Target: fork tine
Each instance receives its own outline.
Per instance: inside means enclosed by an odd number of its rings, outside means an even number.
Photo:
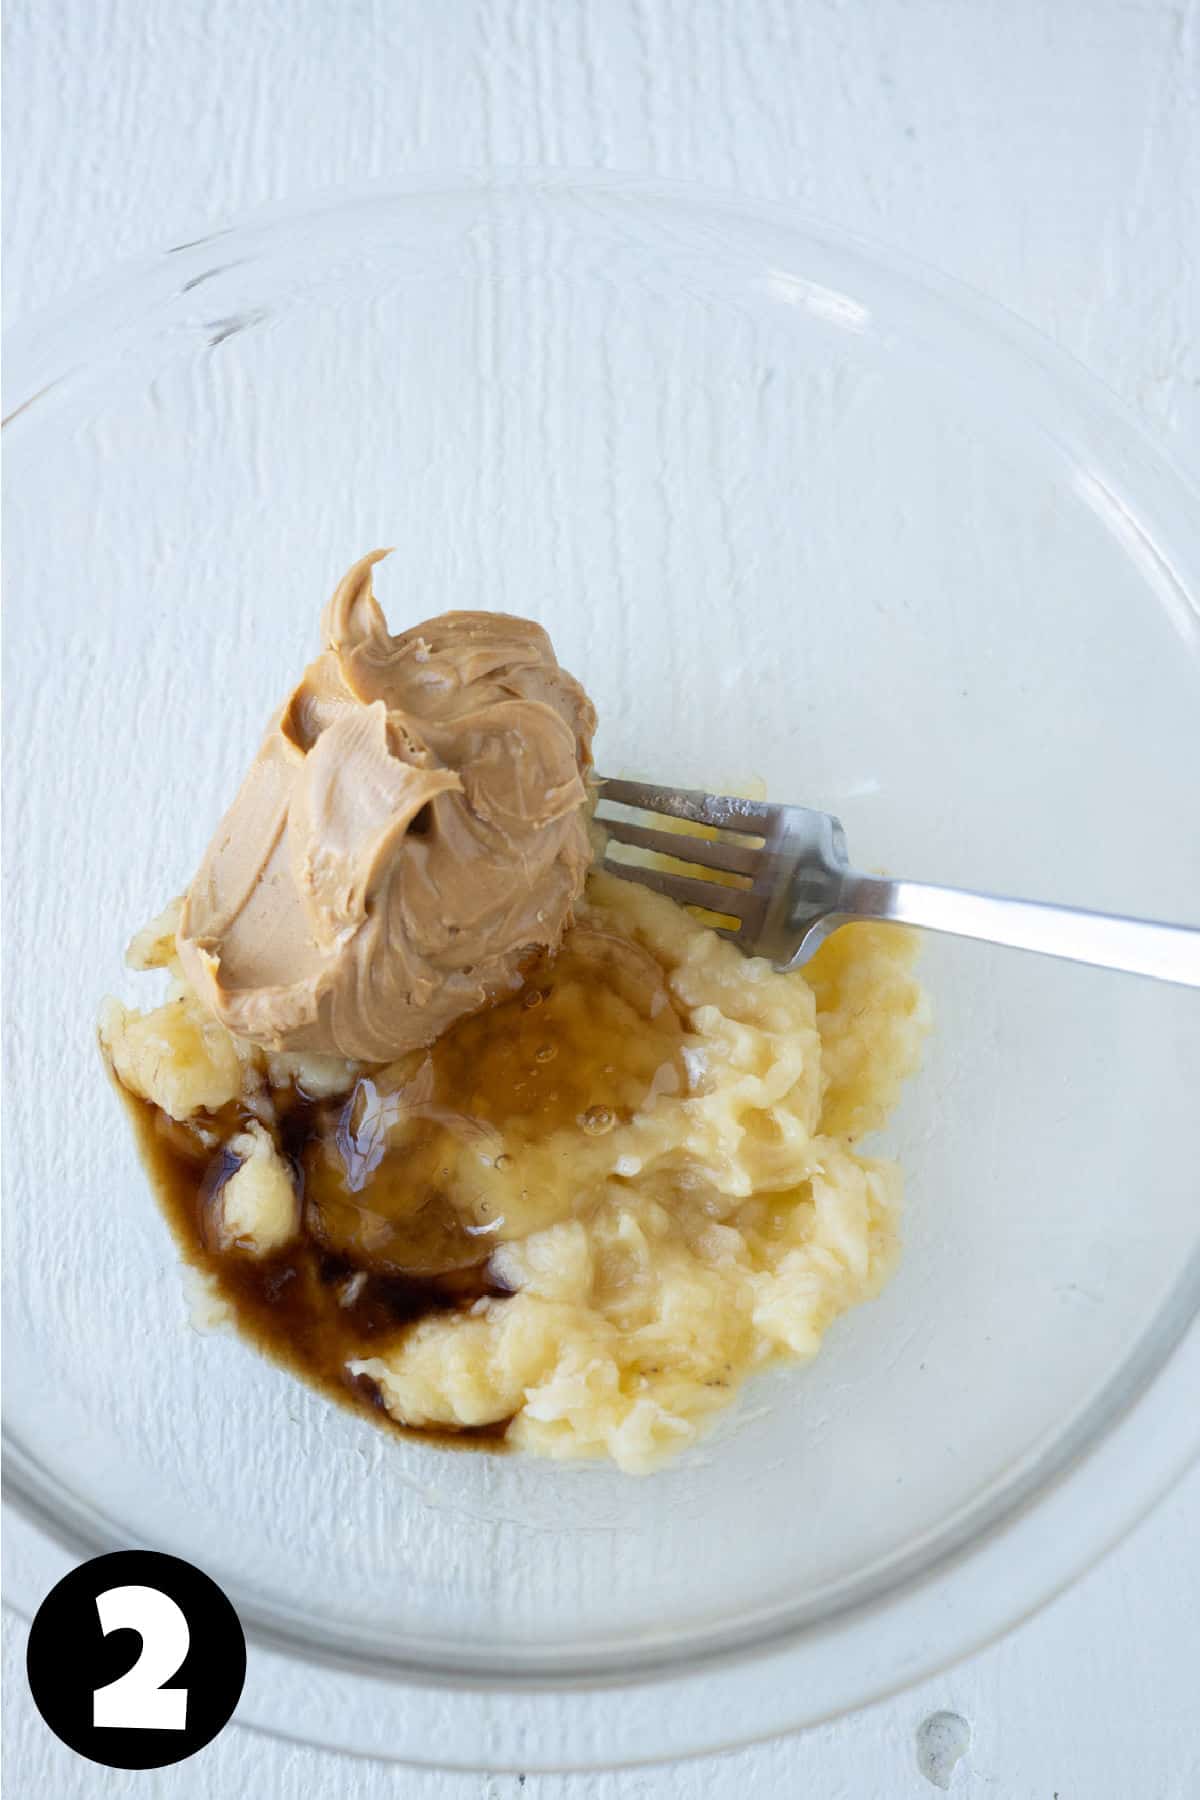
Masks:
[[[610,839],[639,848],[658,853],[679,861],[752,877],[763,855],[758,849],[697,837],[690,834],[653,830],[622,820],[600,815],[599,821]]]
[[[606,857],[603,864],[605,870],[623,879],[635,881],[682,904],[698,906],[717,914],[737,918],[743,925],[761,909],[761,899],[752,890],[725,886],[700,879],[671,874],[637,864],[622,862]]]
[[[685,819],[695,823],[757,836],[767,836],[777,809],[768,804],[729,796],[712,795],[696,790],[675,789],[637,782],[599,777],[600,798],[647,811]]]

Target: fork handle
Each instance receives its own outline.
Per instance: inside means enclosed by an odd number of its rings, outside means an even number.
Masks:
[[[839,911],[843,916],[885,919],[1200,988],[1200,927],[1162,923],[901,880],[893,880],[854,873],[846,877]]]

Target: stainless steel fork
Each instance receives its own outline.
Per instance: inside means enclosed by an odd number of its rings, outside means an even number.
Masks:
[[[833,930],[852,920],[889,920],[1200,988],[1200,926],[1168,924],[864,874],[850,867],[842,825],[835,817],[803,807],[771,804],[601,777],[596,819],[612,841],[734,877],[732,885],[613,858],[606,853],[604,867],[617,875],[737,922],[718,928],[750,954],[764,956],[784,970],[803,964]],[[718,839],[658,829],[612,813],[613,805],[716,828],[727,835]]]

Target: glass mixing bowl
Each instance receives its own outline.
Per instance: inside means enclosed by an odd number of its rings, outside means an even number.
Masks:
[[[338,575],[366,548],[396,544],[378,583],[395,628],[448,607],[500,608],[539,617],[599,707],[601,768],[717,787],[761,778],[772,796],[836,810],[862,863],[927,878],[1161,916],[1195,917],[1200,886],[1200,508],[1093,381],[1014,320],[957,287],[785,210],[625,177],[559,174],[424,179],[266,216],[152,258],[15,335],[7,353],[8,1043],[5,1317],[11,1597],[28,1611],[73,1556],[118,1544],[156,1546],[205,1566],[238,1604],[253,1643],[243,1718],[317,1741],[426,1761],[532,1767],[692,1751],[814,1719],[911,1679],[1012,1621],[1099,1553],[1185,1464],[1200,1438],[1195,1097],[1200,1088],[1200,1008],[1195,993],[969,944],[929,940],[923,962],[937,1029],[889,1138],[907,1173],[906,1255],[885,1295],[835,1324],[817,1361],[760,1377],[702,1448],[651,1479],[402,1442],[308,1391],[235,1338],[190,1330],[175,1252],[97,1058],[92,1025],[103,992],[147,995],[120,967],[125,940],[186,883],[276,700],[315,648],[318,613]]]

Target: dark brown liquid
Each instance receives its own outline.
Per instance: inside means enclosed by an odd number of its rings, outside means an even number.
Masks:
[[[468,1270],[488,1258],[513,1188],[546,1217],[559,1216],[581,1145],[631,1119],[655,1093],[678,1092],[685,1082],[679,1055],[681,1028],[659,964],[632,942],[588,927],[570,931],[558,956],[530,969],[520,994],[458,1022],[431,1046],[363,1076],[348,1100],[328,1112],[324,1133],[287,1146],[303,1170],[306,1226],[328,1248],[378,1272],[418,1276]],[[535,1164],[530,1152],[553,1149]]]
[[[677,1091],[681,1084],[680,1022],[655,959],[625,940],[581,928],[569,934],[558,957],[530,969],[521,993],[453,1026],[432,1047],[361,1078],[347,1098],[317,1102],[292,1089],[276,1094],[279,1144],[292,1166],[300,1195],[301,1232],[285,1249],[263,1258],[221,1248],[212,1222],[222,1187],[239,1165],[227,1149],[205,1147],[189,1128],[121,1088],[158,1196],[187,1260],[210,1276],[241,1330],[264,1352],[340,1402],[395,1426],[374,1382],[348,1374],[347,1361],[385,1354],[419,1320],[507,1293],[488,1272],[494,1238],[488,1228],[463,1222],[479,1217],[480,1197],[470,1186],[480,1143],[521,1160],[522,1147],[552,1138],[562,1149],[562,1181],[571,1183],[571,1135],[603,1133],[638,1110],[652,1093]],[[415,1434],[447,1444],[503,1449],[508,1420],[482,1427],[421,1429]],[[247,1115],[235,1107],[208,1122],[226,1143],[244,1127]],[[387,1112],[388,1096],[401,1096],[399,1111]]]
[[[117,1085],[131,1115],[139,1148],[161,1204],[186,1260],[211,1277],[241,1330],[260,1350],[334,1399],[398,1431],[454,1447],[503,1450],[508,1421],[462,1429],[402,1427],[387,1413],[375,1382],[348,1374],[346,1361],[375,1355],[402,1330],[431,1313],[466,1308],[482,1295],[504,1292],[487,1279],[485,1265],[450,1276],[425,1279],[365,1272],[349,1306],[341,1298],[359,1272],[349,1259],[329,1252],[305,1230],[281,1252],[260,1259],[213,1250],[206,1217],[220,1187],[237,1165],[227,1151],[205,1151],[198,1141],[153,1105]],[[299,1097],[287,1117],[285,1139],[291,1147],[304,1143],[307,1127],[317,1130],[320,1107]]]

